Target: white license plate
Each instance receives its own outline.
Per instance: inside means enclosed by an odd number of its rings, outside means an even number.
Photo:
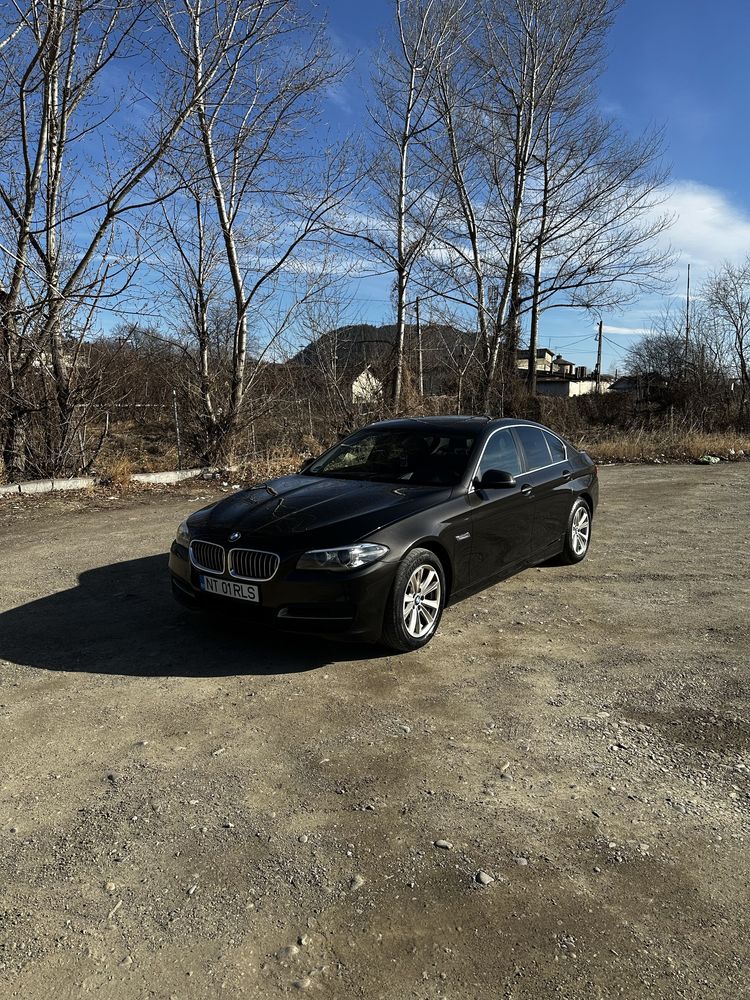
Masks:
[[[201,589],[205,592],[227,597],[260,603],[259,589],[256,585],[240,583],[228,580],[201,575],[200,580]]]

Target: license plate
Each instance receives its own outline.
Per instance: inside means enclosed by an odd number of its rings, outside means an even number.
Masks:
[[[200,586],[204,592],[237,599],[260,603],[259,589],[256,585],[240,583],[228,580],[200,575]]]

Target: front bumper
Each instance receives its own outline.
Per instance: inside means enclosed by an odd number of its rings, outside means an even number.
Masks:
[[[252,622],[291,632],[342,636],[363,641],[377,642],[381,635],[386,604],[397,568],[396,562],[381,561],[362,569],[348,572],[296,570],[296,558],[283,560],[272,580],[256,584],[260,594],[260,603],[208,594],[201,590],[198,570],[191,564],[187,549],[175,541],[170,550],[169,565],[173,595],[182,604],[194,611],[212,611],[231,615],[241,621]],[[205,574],[221,578],[218,574]]]

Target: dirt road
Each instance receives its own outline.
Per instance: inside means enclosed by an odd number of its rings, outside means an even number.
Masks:
[[[200,504],[196,491],[110,501],[2,501],[0,514],[0,996],[10,998],[271,998],[295,991],[328,998],[657,998],[738,999],[748,985],[750,786],[750,464],[717,467],[622,467],[602,470],[602,501],[590,558],[578,567],[533,569],[447,611],[435,642],[421,652],[395,657],[374,650],[207,626],[183,615],[168,595],[164,555],[179,519]]]

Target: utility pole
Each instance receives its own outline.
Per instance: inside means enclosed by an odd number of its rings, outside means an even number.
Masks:
[[[684,375],[687,380],[688,372],[689,340],[690,330],[690,278],[691,266],[688,262],[687,269],[687,283],[686,306],[685,329],[684,371]]]
[[[418,353],[418,389],[420,397],[424,395],[423,364],[422,331],[420,317],[420,299],[418,295],[415,300],[416,320],[417,345]]]
[[[601,394],[601,377],[602,355],[603,327],[603,321],[600,319],[598,326],[598,345],[597,352],[596,375],[596,393]]]

